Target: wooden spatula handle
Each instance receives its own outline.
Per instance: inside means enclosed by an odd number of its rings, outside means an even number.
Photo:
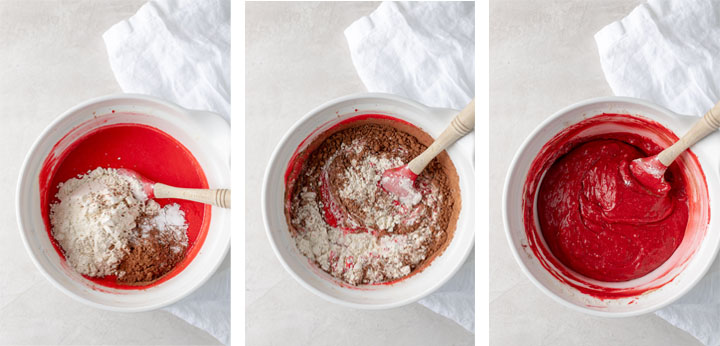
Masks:
[[[156,198],[175,198],[189,200],[212,205],[224,208],[231,208],[231,189],[200,189],[178,188],[159,183],[154,184],[154,194]]]
[[[433,158],[439,154],[453,143],[470,132],[474,130],[475,114],[474,98],[466,107],[457,114],[450,124],[432,144],[422,153],[415,158],[408,164],[408,168],[415,174],[420,174]]]
[[[675,143],[658,154],[658,159],[663,165],[668,166],[683,152],[688,148],[709,134],[720,128],[720,102],[719,102],[711,109],[698,121],[697,121],[689,131]]]

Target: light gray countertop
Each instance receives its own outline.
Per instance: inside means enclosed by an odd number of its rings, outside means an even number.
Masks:
[[[269,3],[247,2],[246,7],[246,280],[246,340],[248,345],[466,345],[473,344],[474,335],[458,325],[416,303],[400,308],[382,311],[366,311],[347,308],[327,302],[300,286],[283,268],[270,247],[262,222],[259,201],[263,175],[272,151],[282,136],[297,120],[314,107],[334,98],[348,94],[366,91],[354,69],[343,33],[344,29],[359,17],[369,14],[379,3],[332,3],[277,2]]]
[[[512,256],[505,237],[501,212],[501,203],[503,183],[513,155],[527,135],[546,118],[563,107],[588,98],[613,95],[601,71],[593,35],[605,25],[626,16],[641,0],[560,0],[545,1],[523,0],[492,0],[490,7],[490,112],[491,116],[490,185],[490,328],[491,344],[502,345],[700,345],[696,339],[653,314],[633,318],[615,319],[592,317],[561,306],[536,288],[522,272]]]
[[[152,344],[156,345],[219,344],[213,337],[169,313],[162,311],[139,313],[116,313],[96,309],[75,301],[51,285],[32,263],[22,244],[15,217],[15,188],[22,161],[33,142],[47,125],[58,115],[74,105],[92,97],[121,92],[108,63],[102,33],[115,23],[134,14],[146,0],[114,0],[98,2],[94,0],[54,1],[2,0],[0,4],[0,108],[0,161],[2,165],[0,171],[0,216],[0,264],[0,333],[0,344]]]

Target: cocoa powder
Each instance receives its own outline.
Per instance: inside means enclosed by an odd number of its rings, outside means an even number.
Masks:
[[[142,285],[150,283],[160,278],[174,268],[183,258],[185,251],[185,246],[179,244],[172,238],[156,229],[151,229],[148,231],[143,231],[143,235],[132,240],[129,244],[129,251],[125,256],[118,266],[118,276],[117,281],[124,284],[138,285]]]

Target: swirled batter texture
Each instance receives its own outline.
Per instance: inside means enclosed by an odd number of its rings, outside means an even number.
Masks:
[[[543,236],[551,252],[565,265],[583,275],[593,279],[609,282],[626,281],[641,277],[657,268],[669,258],[681,243],[688,220],[688,206],[685,181],[671,166],[665,177],[670,186],[669,190],[652,189],[640,183],[630,171],[629,164],[633,159],[649,156],[638,147],[646,147],[651,143],[637,143],[637,136],[632,136],[633,146],[620,134],[611,139],[594,139],[579,144],[557,160],[548,170],[538,192],[538,214]]]

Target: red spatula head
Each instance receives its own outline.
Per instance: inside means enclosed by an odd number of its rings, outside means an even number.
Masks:
[[[657,155],[648,157],[635,159],[630,164],[630,171],[635,179],[648,189],[659,195],[665,195],[670,190],[671,186],[665,181],[664,177],[667,167],[658,159]]]
[[[406,165],[386,170],[383,174],[380,182],[383,189],[389,193],[394,195],[403,204],[412,206],[420,202],[422,197],[421,193],[414,188],[414,185],[418,175],[413,172]]]

